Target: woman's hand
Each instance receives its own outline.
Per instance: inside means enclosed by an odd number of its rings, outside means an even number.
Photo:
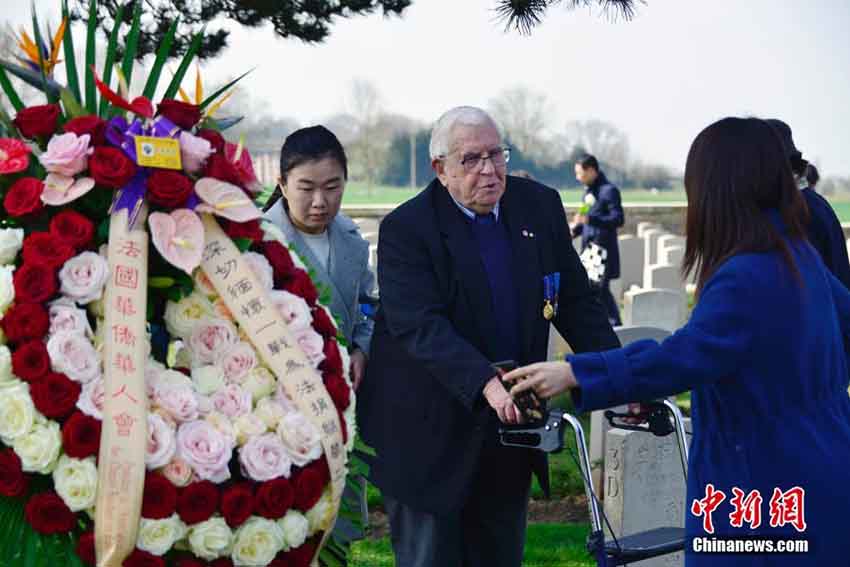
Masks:
[[[513,397],[524,390],[532,389],[540,398],[550,398],[578,385],[569,363],[563,362],[541,362],[518,368],[503,376],[504,381],[510,383],[516,382],[510,392]]]
[[[355,349],[350,355],[350,371],[354,390],[356,391],[359,387],[365,375],[366,363],[367,363],[365,354],[359,349]]]

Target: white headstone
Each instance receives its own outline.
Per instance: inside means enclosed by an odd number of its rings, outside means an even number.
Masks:
[[[369,244],[369,267],[376,271],[377,267],[378,257],[377,251],[378,253],[378,248],[376,244]]]
[[[684,248],[686,242],[684,237],[679,236],[672,234],[666,234],[658,238],[657,243],[658,262],[660,262],[663,255],[663,251],[667,248],[678,246]]]
[[[632,285],[642,285],[645,253],[644,240],[632,235],[621,235],[618,240],[620,259],[620,279],[623,283],[622,287],[625,291]]]
[[[680,267],[676,265],[662,264],[645,266],[643,288],[646,289],[667,289],[684,291],[684,284],[681,277]]]
[[[685,322],[686,314],[686,297],[683,292],[666,289],[648,289],[644,290],[630,290],[624,294],[623,325],[638,326],[649,326],[662,328],[672,332],[679,328]]]
[[[645,264],[655,264],[658,262],[657,257],[657,239],[666,234],[664,231],[656,228],[652,228],[645,231],[642,237],[644,241],[645,252],[644,259]]]
[[[652,222],[642,221],[637,223],[636,233],[638,238],[642,238],[645,232],[651,228],[660,228],[660,226]]]
[[[377,244],[378,238],[378,234],[379,233],[370,231],[371,232],[363,232],[362,231],[361,236],[371,244]]]
[[[681,246],[671,246],[660,250],[660,263],[674,266],[681,267],[684,258],[685,248]]]

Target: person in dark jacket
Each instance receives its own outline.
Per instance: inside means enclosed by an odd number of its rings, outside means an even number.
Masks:
[[[619,189],[609,181],[599,167],[597,159],[591,155],[587,155],[575,164],[576,179],[586,187],[583,201],[589,208],[585,214],[577,214],[574,218],[573,237],[582,236],[582,251],[592,242],[605,249],[607,253],[606,268],[600,286],[601,298],[607,310],[610,324],[617,326],[621,324],[619,307],[610,290],[610,280],[620,277],[620,263],[617,230],[624,225],[624,216]]]
[[[519,369],[504,379],[526,378],[511,390],[514,395],[529,387],[545,398],[570,389],[578,411],[598,410],[630,401],[656,399],[691,390],[693,438],[688,462],[685,567],[772,567],[848,565],[850,546],[844,512],[850,508],[847,472],[850,467],[850,404],[847,365],[842,339],[850,334],[850,293],[824,266],[819,255],[805,239],[806,210],[780,144],[765,120],[726,118],[706,128],[695,140],[688,155],[684,180],[688,199],[685,269],[697,271],[698,300],[688,323],[660,344],[650,340],[637,341],[622,349],[567,356],[567,362],[542,363]],[[808,552],[789,554],[704,554],[694,547],[695,538],[727,539],[739,536],[808,540]],[[735,515],[736,501],[748,514]]]
[[[423,191],[388,214],[379,226],[378,278],[381,297],[366,376],[358,392],[357,414],[360,434],[377,453],[369,474],[384,495],[397,567],[521,567],[532,470],[545,482],[547,465],[542,453],[501,446],[498,435],[499,422],[517,423],[517,410],[491,363],[511,359],[522,365],[546,359],[551,322],[577,352],[614,348],[620,344],[571,244],[564,210],[557,192],[538,183],[505,174],[509,154],[494,120],[481,109],[460,106],[443,114],[434,127],[429,148],[437,177]]]
[[[809,209],[810,219],[806,228],[809,241],[819,253],[825,265],[846,288],[850,289],[850,261],[842,227],[836,214],[826,199],[814,190],[813,184],[809,182],[808,175],[810,166],[796,147],[793,140],[791,128],[783,121],[776,119],[766,120],[774,129],[781,139],[786,155],[790,161],[792,172]]]

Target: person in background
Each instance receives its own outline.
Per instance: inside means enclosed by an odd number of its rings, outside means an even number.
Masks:
[[[813,164],[809,163],[805,173],[805,177],[808,183],[808,187],[815,191],[816,191],[816,187],[820,179],[819,171],[817,169]]]
[[[830,273],[806,239],[807,210],[792,175],[783,146],[766,121],[753,118],[726,118],[704,129],[693,142],[686,162],[685,181],[688,202],[685,272],[696,271],[698,300],[688,323],[660,344],[648,339],[606,352],[568,355],[566,362],[538,363],[506,374],[505,381],[518,381],[511,395],[530,389],[546,399],[569,389],[578,412],[607,408],[632,401],[656,399],[691,390],[693,435],[687,479],[685,567],[723,567],[846,565],[850,550],[844,513],[850,506],[850,485],[846,482],[850,461],[850,402],[843,338],[850,333],[850,292]],[[807,554],[723,555],[694,553],[690,539],[697,537],[805,538],[810,544]],[[737,490],[752,504],[762,522],[756,526],[754,515],[737,526],[732,513]],[[719,506],[711,513],[709,503]]]
[[[624,225],[624,216],[619,189],[611,183],[600,169],[597,159],[591,155],[586,155],[575,164],[576,179],[586,187],[583,202],[590,207],[586,214],[577,213],[573,218],[572,238],[582,236],[582,251],[588,247],[591,242],[607,250],[606,269],[600,285],[601,298],[607,310],[610,323],[615,326],[621,325],[619,306],[610,290],[610,280],[620,277],[620,263],[617,230]]]
[[[826,266],[845,287],[850,289],[850,261],[842,227],[839,219],[827,200],[815,191],[807,176],[809,170],[813,167],[804,159],[802,154],[796,147],[793,140],[791,128],[783,121],[776,119],[770,119],[766,121],[774,128],[782,143],[797,185],[800,189],[809,210],[810,219],[806,227],[808,239],[818,252]]]

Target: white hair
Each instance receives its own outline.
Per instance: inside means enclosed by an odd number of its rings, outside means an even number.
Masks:
[[[450,152],[453,132],[457,126],[493,126],[501,137],[501,131],[495,120],[485,111],[479,108],[470,106],[460,106],[451,109],[443,114],[434,125],[432,129],[429,148],[430,158],[435,159],[444,157]]]

